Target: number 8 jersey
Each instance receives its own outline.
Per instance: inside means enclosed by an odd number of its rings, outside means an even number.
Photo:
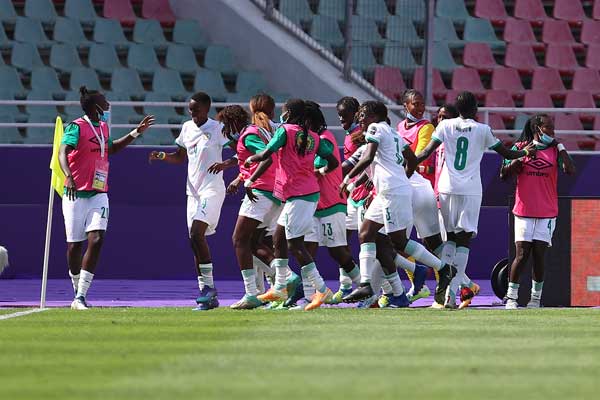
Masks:
[[[404,169],[404,160],[402,152],[409,145],[385,122],[370,124],[365,135],[366,142],[371,142],[378,143],[378,146],[373,163],[371,165],[371,175],[377,193],[400,189],[412,190]]]
[[[444,144],[444,151],[445,159],[439,179],[438,188],[439,193],[463,195],[482,195],[482,188],[480,172],[480,165],[485,149],[492,149],[502,144],[493,134],[489,126],[470,119],[459,118],[441,120],[431,139]]]

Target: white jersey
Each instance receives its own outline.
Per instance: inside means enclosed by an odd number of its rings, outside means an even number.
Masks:
[[[441,120],[431,139],[443,143],[445,161],[438,182],[438,192],[443,193],[463,195],[482,195],[482,188],[480,172],[480,164],[485,150],[497,147],[501,143],[492,133],[490,126],[475,121],[471,119],[464,119],[460,118]]]
[[[370,124],[365,135],[366,141],[378,143],[378,146],[373,163],[371,165],[371,175],[377,193],[406,188],[410,189],[410,184],[404,169],[404,159],[402,153],[408,145],[399,134],[384,122]]]
[[[191,120],[185,122],[182,127],[181,132],[175,141],[177,145],[187,150],[188,166],[187,186],[186,191],[187,195],[197,197],[204,193],[212,191],[219,192],[225,192],[225,187],[223,177],[223,173],[214,174],[208,173],[208,168],[213,164],[217,162],[222,162],[222,149],[230,141],[222,133],[222,124],[209,118],[206,123],[199,127]]]

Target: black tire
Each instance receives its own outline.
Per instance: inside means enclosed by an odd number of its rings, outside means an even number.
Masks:
[[[498,298],[502,300],[505,296],[507,292],[508,288],[509,274],[509,267],[508,259],[502,259],[493,267],[490,280],[493,292]]]

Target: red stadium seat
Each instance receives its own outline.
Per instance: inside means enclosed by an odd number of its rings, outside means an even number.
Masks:
[[[593,44],[600,43],[600,21],[595,20],[591,20],[587,19],[583,24],[581,32],[581,43],[586,44]]]
[[[374,86],[379,90],[392,99],[398,100],[405,89],[406,91],[406,85],[401,72],[399,68],[391,67],[387,67],[376,67],[374,71]]]
[[[583,130],[583,126],[580,120],[576,114],[556,113],[554,116],[554,124],[556,130]]]
[[[522,72],[528,73],[532,73],[534,69],[539,66],[533,50],[530,45],[524,45],[513,43],[507,45],[505,57],[505,66],[515,68]]]
[[[487,43],[467,43],[464,49],[463,56],[463,64],[468,67],[477,68],[480,72],[491,73],[493,69],[498,66],[492,54],[490,47]]]
[[[588,47],[586,56],[585,65],[588,68],[596,69],[600,69],[600,45],[597,44],[595,45],[590,44]]]
[[[576,91],[584,91],[600,97],[600,74],[598,70],[586,68],[582,68],[575,71],[572,83],[572,89]]]
[[[441,99],[446,95],[447,89],[443,81],[440,71],[434,68],[432,73],[433,75],[432,82],[433,80],[432,88],[433,94],[435,98]],[[418,67],[413,74],[412,87],[418,90],[423,90],[424,84],[424,67]]]
[[[120,23],[125,26],[133,26],[136,20],[136,16],[133,10],[133,8],[129,0],[105,0],[103,7],[103,16],[106,18],[119,20]]]
[[[596,115],[593,126],[593,130],[598,131],[600,131],[600,115]]]
[[[499,67],[494,70],[492,74],[491,83],[491,88],[494,90],[505,90],[509,92],[513,97],[518,98],[522,98],[525,91],[521,80],[519,74],[517,70],[512,68]]]
[[[559,139],[565,146],[569,150],[594,150],[597,144],[597,140],[590,136],[583,134],[573,134],[565,135],[558,134]],[[554,120],[555,130],[563,130],[568,131],[583,130],[583,126],[577,115],[574,114],[558,113],[554,115]]]
[[[545,11],[541,0],[515,0],[514,15],[517,18],[526,20],[531,21],[532,24],[539,26],[541,26],[548,17]]]
[[[566,92],[566,89],[561,78],[559,73],[556,69],[539,67],[534,70],[532,81],[532,90],[543,90],[549,92],[552,96],[561,98],[565,96]]]
[[[534,34],[533,30],[529,21],[516,19],[507,19],[503,35],[504,41],[508,43],[525,44],[531,45],[537,50],[541,50],[545,47],[543,44],[538,42]]]
[[[544,90],[529,90],[525,92],[523,107],[528,108],[554,108],[553,102],[549,92]]]
[[[142,7],[142,14],[143,18],[149,19],[153,19],[157,20],[164,26],[174,26],[176,19],[176,17],[172,10],[168,0],[144,0]]]
[[[567,108],[595,108],[596,106],[595,102],[591,93],[587,92],[573,91],[569,91],[566,97],[564,106]],[[592,122],[594,119],[594,114],[580,114],[581,120],[587,122]]]
[[[445,103],[454,104],[458,95],[461,91],[462,90],[448,90],[445,96]]]
[[[581,25],[586,18],[587,20],[581,1],[567,0],[554,0],[553,16],[554,18],[567,21],[570,25]]]
[[[596,20],[600,20],[600,0],[594,0],[593,8],[592,13],[592,18]]]
[[[578,63],[572,47],[568,45],[549,45],[545,55],[545,65],[550,68],[554,68],[558,70],[563,74],[567,74],[571,75],[580,67]]]
[[[551,44],[568,44],[572,45],[576,43],[575,38],[574,38],[568,23],[569,22],[557,20],[549,19],[544,22],[542,34],[542,39],[544,43]]]
[[[494,130],[505,130],[506,126],[502,117],[498,114],[494,113],[490,113],[488,119],[488,125]],[[477,114],[477,121],[481,123],[485,123],[485,113],[481,112]],[[496,136],[498,136],[497,133]]]
[[[485,91],[483,86],[478,72],[476,69],[464,67],[458,67],[453,71],[452,80],[452,89],[460,91],[469,91],[473,93],[479,97],[482,97]]]
[[[485,95],[485,107],[515,107],[515,104],[509,92],[505,90],[488,90]],[[497,115],[503,119],[503,120],[514,121],[515,117],[515,113],[511,112],[504,112]]]
[[[504,2],[501,0],[477,0],[474,10],[474,15],[477,17],[487,19],[491,21],[493,25],[499,26],[503,26],[508,18],[508,15],[504,6]]]

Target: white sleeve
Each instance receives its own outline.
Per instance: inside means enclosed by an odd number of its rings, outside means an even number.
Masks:
[[[436,128],[433,134],[432,135],[432,139],[436,139],[438,141],[442,143],[444,143],[446,125],[445,121],[441,121]]]
[[[373,123],[369,125],[369,126],[366,133],[365,134],[365,138],[367,142],[374,142],[379,144],[381,141],[383,132],[380,128],[379,130],[379,126],[377,123]]]
[[[485,131],[485,135],[484,137],[485,143],[484,147],[487,149],[490,149],[496,146],[500,143],[499,139],[495,137],[489,125]]]
[[[183,138],[185,129],[185,125],[183,125],[179,135],[175,140],[175,144],[182,148],[186,149],[186,147]]]
[[[362,157],[363,153],[364,153],[365,145],[364,145],[360,147],[345,161],[348,161],[351,165],[356,165]]]

